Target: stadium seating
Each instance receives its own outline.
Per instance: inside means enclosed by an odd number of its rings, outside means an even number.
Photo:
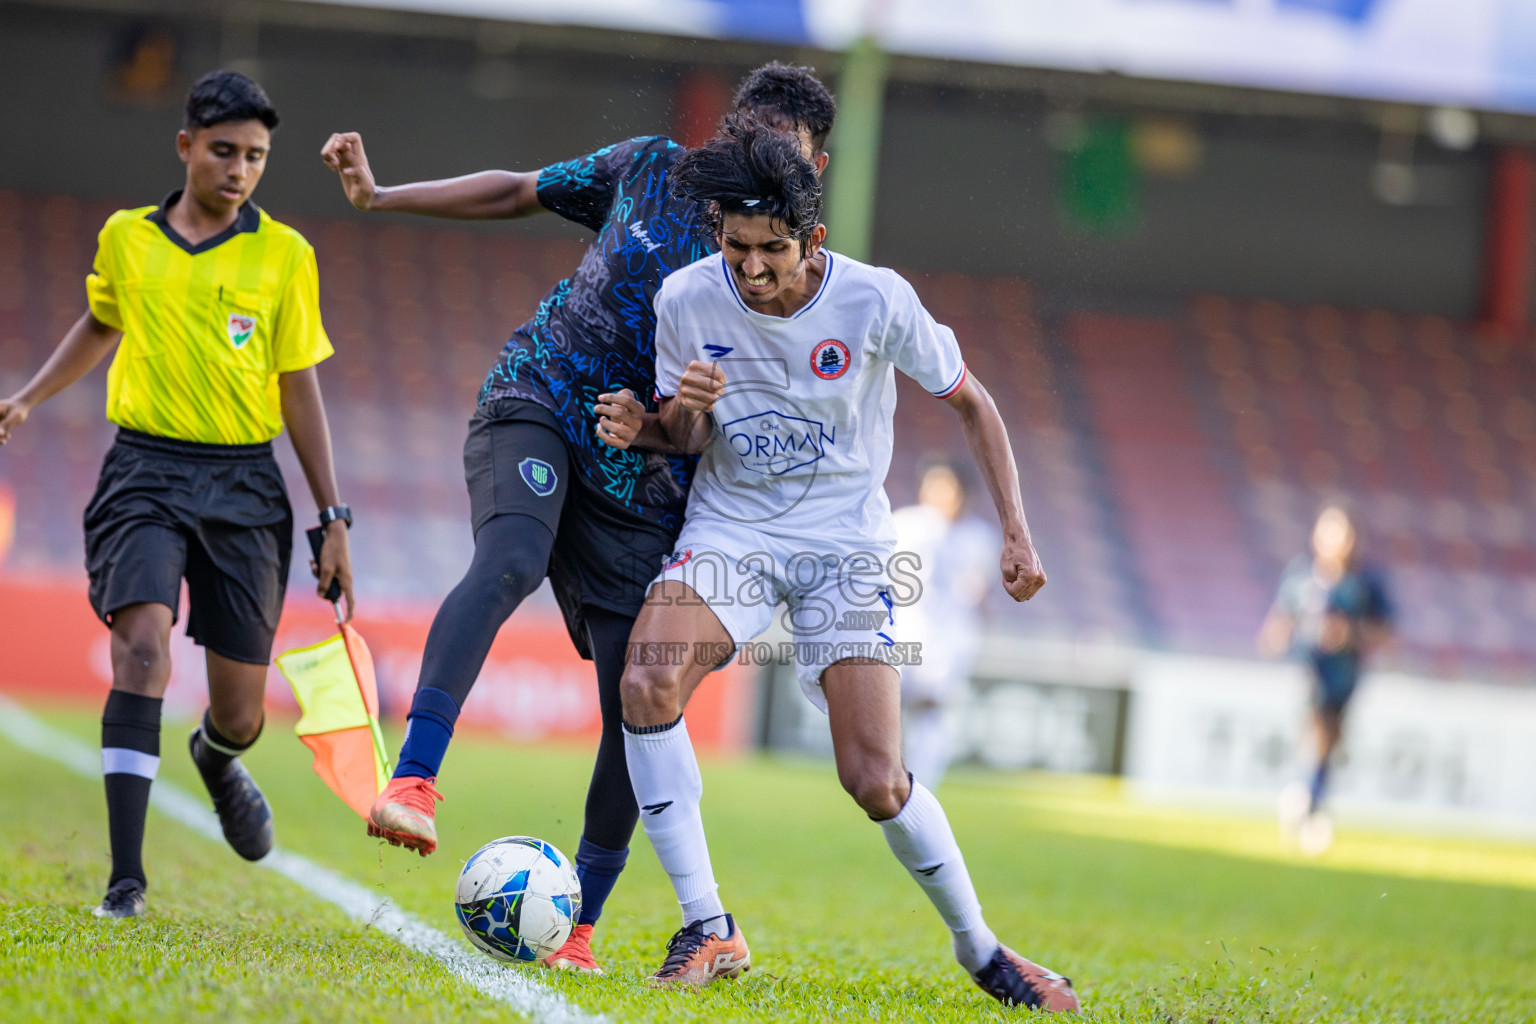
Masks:
[[[997,594],[988,607],[999,627],[1018,634],[1236,654],[1247,653],[1283,564],[1303,548],[1318,503],[1340,496],[1359,514],[1371,557],[1386,568],[1401,611],[1400,663],[1445,674],[1516,675],[1536,667],[1536,524],[1527,512],[1536,493],[1536,353],[1531,343],[1497,344],[1446,320],[1201,296],[1176,313],[1104,314],[1052,295],[1048,316],[1041,295],[1018,279],[913,272],[909,276],[931,311],[958,332],[972,371],[992,393],[1012,429],[1030,520],[1052,582],[1026,609]],[[339,216],[290,219],[317,247],[325,321],[340,357],[321,366],[343,491],[360,513],[355,543],[361,588],[380,597],[437,598],[458,578],[470,547],[460,450],[479,384],[509,330],[533,312],[546,288],[577,265],[579,243]],[[9,392],[37,367],[81,309],[96,229],[113,206],[62,197],[0,193],[0,391]],[[17,494],[17,537],[5,570],[77,572],[82,559],[79,520],[112,430],[102,417],[104,369],[50,403],[0,456],[0,476]],[[926,454],[970,460],[955,417],[904,378],[899,385],[897,450],[888,484],[894,505],[913,499],[916,467]],[[278,446],[291,480],[301,479],[287,445]],[[310,500],[299,490],[294,503],[303,519]]]

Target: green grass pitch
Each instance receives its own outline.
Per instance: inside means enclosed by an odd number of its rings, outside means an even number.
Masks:
[[[1342,831],[1336,850],[1315,864],[1280,850],[1271,823],[1136,805],[1104,781],[960,774],[942,793],[993,926],[1006,943],[1076,979],[1091,1022],[1516,1022],[1536,1019],[1536,845],[1420,839]],[[510,1011],[458,982],[445,969],[152,811],[146,851],[150,912],[135,923],[96,922],[89,913],[108,872],[101,786],[0,740],[0,811],[8,832],[0,850],[0,1021],[472,1021],[517,1019]],[[952,961],[937,917],[823,764],[756,758],[705,763],[705,816],[722,893],[753,947],[753,971],[698,993],[653,992],[642,986],[678,922],[670,887],[641,835],[594,944],[608,973],[584,978],[527,968],[579,1008],[618,1021],[992,1021],[1015,1017],[980,994]],[[450,899],[459,863],[485,841],[507,833],[536,834],[571,852],[577,838],[590,754],[573,748],[512,746],[461,736],[443,768],[440,853],[424,860],[366,838],[361,823],[310,774],[307,751],[276,721],[247,761],[274,803],[280,845],[351,877],[446,932],[458,934]],[[161,777],[202,795],[184,745],[185,724],[167,724]],[[50,722],[93,742],[95,715],[53,713]]]

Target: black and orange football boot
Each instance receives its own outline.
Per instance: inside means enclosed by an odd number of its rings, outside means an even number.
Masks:
[[[1070,979],[1040,966],[1020,956],[1005,946],[999,945],[990,962],[972,976],[980,988],[1007,1006],[1022,1006],[1047,1012],[1072,1012],[1081,1010],[1081,1004],[1073,989]]]
[[[731,915],[725,914],[725,920],[730,929],[724,938],[705,931],[702,921],[694,922],[675,933],[669,941],[667,955],[662,966],[648,981],[655,986],[683,986],[702,987],[719,978],[733,978],[750,969],[750,951]]]

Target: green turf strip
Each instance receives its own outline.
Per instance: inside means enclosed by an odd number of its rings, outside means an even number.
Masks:
[[[1536,893],[1528,887],[1443,882],[1223,853],[1181,848],[1166,835],[1205,819],[1161,811],[1156,842],[1082,834],[1081,820],[1104,813],[1104,797],[1075,797],[1035,780],[1001,786],[963,777],[941,793],[976,879],[990,922],[1006,943],[1077,980],[1090,1020],[1159,1022],[1536,1021]],[[441,970],[341,917],[282,881],[152,813],[147,854],[151,914],[127,928],[92,922],[85,907],[99,896],[107,868],[100,789],[58,768],[30,765],[0,740],[0,770],[27,781],[0,794],[14,838],[0,852],[0,890],[10,955],[0,958],[0,1019],[471,1019],[507,1017],[500,1007],[455,985]],[[973,987],[952,961],[938,917],[887,851],[881,834],[839,790],[829,765],[754,759],[705,765],[704,813],[723,896],[753,946],[753,972],[698,993],[651,992],[640,981],[658,965],[678,920],[669,885],[641,838],[595,938],[605,977],[540,974],[576,1005],[620,1021],[998,1020],[1012,1017]],[[369,885],[441,929],[452,932],[451,889],[461,860],[489,838],[532,833],[574,852],[591,754],[567,748],[517,747],[460,736],[443,767],[439,819],[442,851],[424,860],[366,839],[360,822],[308,772],[308,753],[276,722],[247,760],[276,807],[279,843]],[[167,726],[162,777],[198,792],[179,726]],[[52,715],[49,720],[89,739],[96,729],[89,715]],[[1500,857],[1536,856],[1531,846],[1503,845]]]
[[[460,984],[436,964],[347,919],[341,912],[270,873],[249,868],[230,852],[152,813],[145,853],[151,879],[149,913],[134,922],[100,922],[89,914],[104,890],[108,869],[104,797],[99,784],[92,784],[61,765],[35,760],[0,738],[0,818],[8,823],[6,841],[0,847],[0,1021],[419,1021],[450,1014],[457,1020],[504,1020],[509,1015]],[[167,737],[167,754],[185,756]]]

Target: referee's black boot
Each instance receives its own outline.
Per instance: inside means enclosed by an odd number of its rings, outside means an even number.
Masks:
[[[211,748],[200,726],[190,736],[190,752],[211,797],[225,837],[230,846],[242,857],[251,861],[258,861],[271,851],[274,843],[274,828],[270,806],[254,780],[238,758],[226,755]]]
[[[136,917],[143,913],[145,908],[145,884],[134,878],[125,878],[118,881],[110,887],[103,900],[92,912],[95,917],[109,919],[126,919]]]

